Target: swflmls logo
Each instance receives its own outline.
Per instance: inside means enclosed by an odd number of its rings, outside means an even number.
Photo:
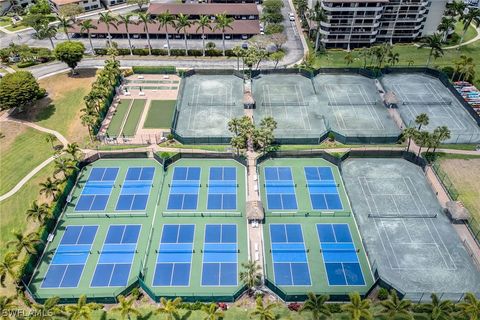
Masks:
[[[42,310],[32,310],[16,309],[12,309],[10,310],[2,310],[1,314],[1,318],[20,318],[41,317],[51,317],[55,315],[52,311]]]

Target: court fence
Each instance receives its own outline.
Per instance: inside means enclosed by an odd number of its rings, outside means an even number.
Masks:
[[[270,217],[296,217],[300,216],[309,217],[347,217],[351,216],[351,212],[349,211],[343,211],[321,212],[322,211],[314,212],[316,211],[310,212],[304,212],[300,211],[290,212],[282,212],[278,211],[280,212],[268,212],[267,216]]]
[[[243,156],[235,155],[234,153],[224,152],[211,152],[199,153],[179,152],[168,158],[164,160],[163,164],[164,166],[164,170],[167,170],[168,166],[173,163],[183,158],[194,159],[194,158],[209,159],[233,159],[245,166],[248,166],[246,158]]]

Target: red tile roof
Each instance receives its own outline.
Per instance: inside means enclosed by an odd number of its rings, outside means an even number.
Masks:
[[[175,15],[182,13],[186,15],[210,15],[221,14],[226,13],[230,15],[260,15],[256,4],[184,4],[158,3],[151,3],[148,9],[148,12],[155,15],[168,11],[172,14]]]

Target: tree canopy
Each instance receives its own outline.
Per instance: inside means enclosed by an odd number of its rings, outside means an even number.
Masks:
[[[0,108],[1,110],[19,107],[21,110],[25,107],[30,105],[38,99],[44,97],[46,93],[45,89],[40,88],[39,84],[31,73],[27,71],[19,71],[15,73],[5,75],[0,82]]]
[[[59,60],[67,64],[72,70],[72,75],[74,70],[83,57],[85,49],[83,43],[76,41],[68,41],[61,43],[57,44],[54,51],[55,57]]]

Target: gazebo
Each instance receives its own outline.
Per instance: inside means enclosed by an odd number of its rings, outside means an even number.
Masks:
[[[252,222],[258,221],[259,222],[264,220],[264,212],[262,204],[262,202],[257,200],[252,200],[254,201],[247,201],[246,206],[247,219],[249,223]]]

